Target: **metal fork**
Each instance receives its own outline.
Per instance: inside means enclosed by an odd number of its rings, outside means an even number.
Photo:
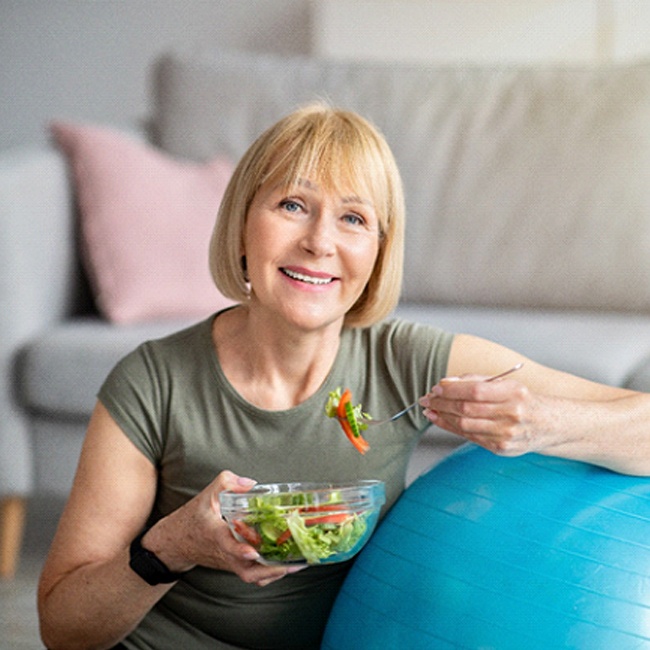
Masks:
[[[419,404],[419,398],[415,402],[409,405],[389,418],[379,420],[360,418],[359,422],[368,425],[379,425],[388,423],[394,421],[402,416]],[[504,377],[519,370],[524,364],[521,362],[507,370],[484,380],[486,382],[491,382]]]

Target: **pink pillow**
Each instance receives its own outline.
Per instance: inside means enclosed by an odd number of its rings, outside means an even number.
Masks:
[[[208,263],[208,244],[220,202],[234,166],[220,157],[203,165],[172,159],[162,152],[134,138],[110,129],[56,121],[49,126],[55,141],[67,157],[76,189],[81,221],[82,256],[100,312],[112,322],[125,324],[148,320],[194,317],[201,317],[233,303],[218,292],[211,279]]]

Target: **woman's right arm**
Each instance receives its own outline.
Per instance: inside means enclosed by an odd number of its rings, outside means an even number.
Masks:
[[[70,497],[62,516],[40,579],[38,601],[41,637],[49,649],[110,648],[127,635],[174,583],[151,586],[129,568],[129,545],[144,527],[153,507],[157,483],[156,469],[125,435],[102,404],[98,403],[91,418]],[[181,572],[199,564],[235,572],[242,580],[262,586],[285,575],[287,571],[281,567],[266,567],[255,562],[256,553],[250,546],[237,542],[220,516],[217,494],[224,489],[246,491],[253,482],[223,471],[209,486],[186,504],[158,522],[146,534],[142,541],[144,547],[154,552],[172,571]]]

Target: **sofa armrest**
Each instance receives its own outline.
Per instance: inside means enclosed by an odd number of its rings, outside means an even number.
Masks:
[[[27,339],[53,322],[61,320],[71,313],[80,284],[74,231],[73,204],[64,160],[55,150],[47,148],[6,150],[0,153],[0,411],[0,496],[8,493],[19,494],[27,492],[31,486],[31,454],[26,423],[18,404],[14,378],[17,351]]]
[[[74,309],[74,302],[79,292],[79,278],[74,227],[73,203],[64,158],[52,148],[11,150],[0,153],[0,257],[0,329],[4,332],[33,331],[45,323],[62,319]]]

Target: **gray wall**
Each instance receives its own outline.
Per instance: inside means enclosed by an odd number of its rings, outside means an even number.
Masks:
[[[0,149],[23,144],[40,144],[46,141],[45,126],[48,120],[57,117],[124,126],[142,121],[149,112],[148,68],[155,56],[173,47],[229,47],[286,54],[308,53],[310,41],[309,0],[0,0]]]

